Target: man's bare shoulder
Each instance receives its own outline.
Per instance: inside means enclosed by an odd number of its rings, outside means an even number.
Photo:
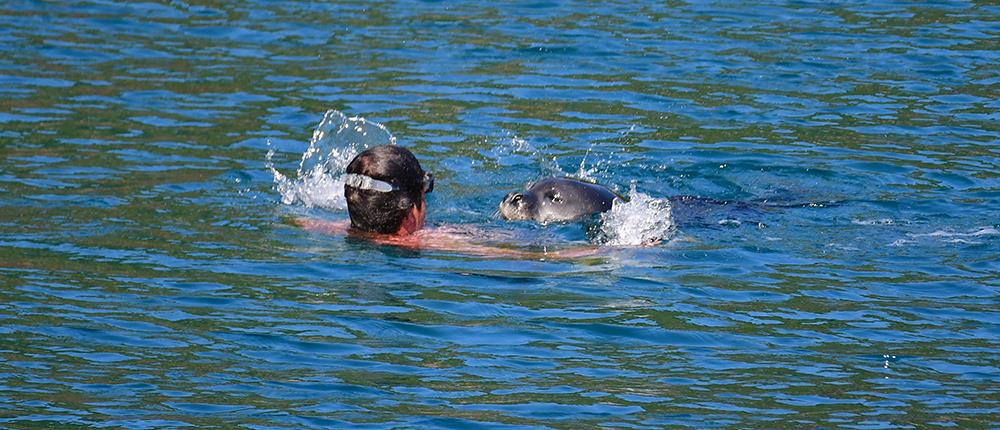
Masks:
[[[338,220],[334,221],[309,218],[295,218],[294,223],[298,226],[308,231],[333,235],[346,235],[350,227],[350,220]]]
[[[409,249],[461,253],[484,257],[530,259],[570,259],[591,256],[599,253],[600,247],[592,245],[579,245],[544,251],[536,251],[525,249],[518,244],[516,239],[509,232],[488,230],[476,226],[456,225],[445,225],[428,227],[406,236],[355,232],[351,229],[349,220],[338,220],[334,221],[303,218],[295,221],[297,225],[308,231],[338,236],[347,235],[361,237],[378,244],[396,246]]]

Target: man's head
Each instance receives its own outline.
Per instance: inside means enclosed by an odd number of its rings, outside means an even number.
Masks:
[[[371,148],[359,154],[351,161],[346,170],[345,195],[351,220],[352,228],[363,231],[387,234],[408,234],[421,228],[423,224],[425,209],[424,194],[433,190],[433,176],[424,172],[416,158],[408,149],[395,145],[384,145]]]

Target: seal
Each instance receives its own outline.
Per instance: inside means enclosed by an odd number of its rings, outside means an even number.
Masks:
[[[543,224],[576,220],[594,214],[610,210],[618,196],[606,187],[572,178],[560,178],[554,177],[527,184],[525,191],[520,193],[509,193],[499,205],[499,213],[505,220],[533,220]]]

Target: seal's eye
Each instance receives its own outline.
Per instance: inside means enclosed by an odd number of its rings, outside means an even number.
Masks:
[[[510,199],[510,203],[514,204],[518,203],[522,201],[523,197],[521,194],[514,194]]]

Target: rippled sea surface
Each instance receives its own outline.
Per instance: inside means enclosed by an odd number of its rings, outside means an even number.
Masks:
[[[1000,421],[1000,9],[994,2],[523,2],[42,2],[14,0],[0,3],[0,427],[489,428],[857,428],[996,427]],[[289,220],[303,216],[344,219],[345,213],[284,203],[264,162],[269,149],[278,170],[293,176],[314,129],[330,108],[383,124],[437,176],[428,222],[537,235],[533,247],[587,243],[580,227],[509,224],[492,217],[499,199],[525,182],[553,172],[582,173],[623,193],[631,187],[650,196],[696,195],[733,202],[770,202],[763,209],[713,205],[689,208],[670,239],[656,246],[608,248],[595,257],[572,260],[518,260],[439,252],[413,252],[303,230]]]

